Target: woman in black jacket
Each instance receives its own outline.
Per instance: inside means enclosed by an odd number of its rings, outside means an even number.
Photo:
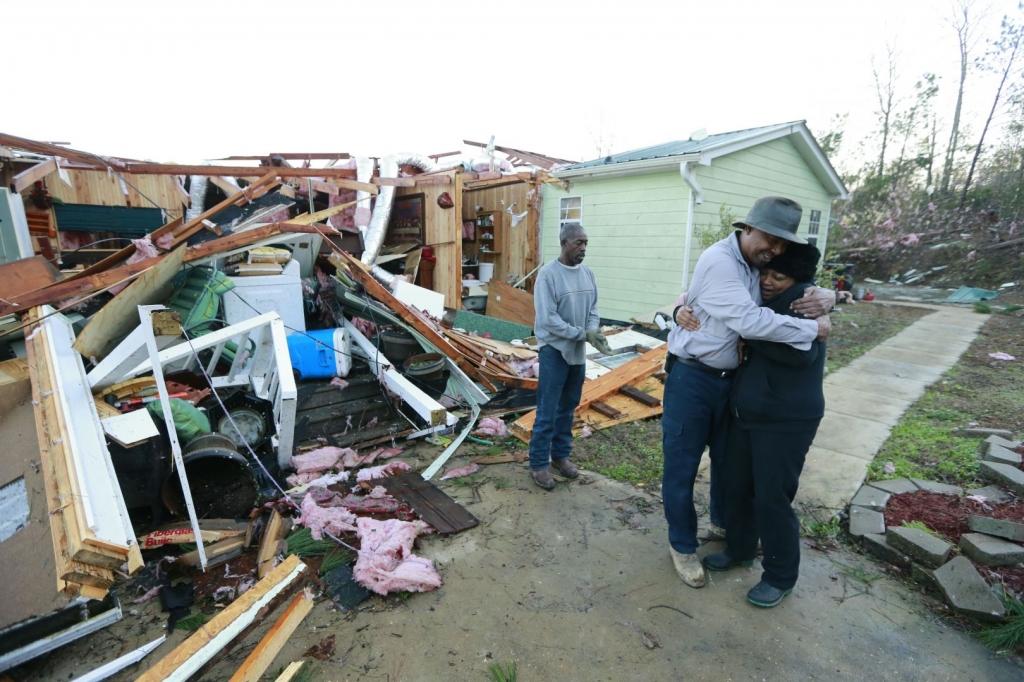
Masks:
[[[792,591],[797,579],[800,557],[798,520],[792,507],[804,461],[824,412],[823,377],[826,348],[824,342],[813,342],[809,350],[801,351],[788,344],[748,340],[741,342],[743,361],[732,386],[730,410],[732,422],[725,466],[726,528],[726,551],[704,557],[704,565],[711,570],[727,570],[735,566],[752,565],[760,538],[763,552],[761,582],[747,593],[747,600],[760,607],[773,607]],[[761,270],[760,281],[763,304],[779,314],[791,314],[790,305],[813,282],[820,253],[813,245],[790,244],[785,253],[777,257]]]

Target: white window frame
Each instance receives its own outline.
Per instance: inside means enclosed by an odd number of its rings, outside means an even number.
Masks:
[[[583,226],[583,200],[582,196],[568,196],[566,197],[561,197],[559,203],[559,232],[565,223],[577,223]],[[573,200],[579,200],[579,218],[570,218],[564,217],[570,209],[567,203]]]
[[[808,243],[817,246],[820,236],[820,231],[822,216],[822,211],[818,209],[811,209],[809,216],[807,239]]]

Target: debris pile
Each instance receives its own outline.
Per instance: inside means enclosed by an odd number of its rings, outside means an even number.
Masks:
[[[545,172],[561,160],[527,154],[533,167],[440,161],[415,155],[351,159],[347,154],[279,155],[227,159],[260,162],[258,166],[152,164],[112,158],[0,134],[0,150],[13,150],[3,180],[29,248],[0,266],[1,281],[14,283],[0,300],[0,435],[12,458],[1,469],[17,508],[0,539],[0,556],[31,589],[0,595],[12,605],[0,626],[0,637],[23,637],[25,646],[0,650],[0,672],[123,617],[114,586],[131,578],[131,598],[140,603],[156,597],[171,615],[169,626],[197,629],[139,679],[186,679],[213,667],[268,612],[285,607],[275,626],[242,666],[240,679],[257,679],[322,591],[340,608],[351,608],[370,594],[435,590],[442,580],[431,562],[413,553],[418,536],[456,533],[478,525],[475,517],[430,483],[467,437],[494,442],[530,437],[532,412],[509,425],[500,416],[532,411],[539,367],[531,293],[520,288],[535,272],[539,186],[559,182]],[[591,350],[578,428],[596,429],[660,413],[662,341],[634,331],[610,330],[613,358]],[[421,472],[410,467],[404,442],[442,437],[447,447]],[[123,221],[82,222],[62,207],[87,204],[101,192]],[[125,656],[122,667],[136,663],[160,642]],[[475,464],[450,469],[444,478],[472,475]],[[192,605],[224,606],[209,620]],[[46,614],[55,615],[53,628],[39,627]]]

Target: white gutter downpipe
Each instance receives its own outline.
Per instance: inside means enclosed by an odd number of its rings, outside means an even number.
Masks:
[[[689,188],[687,218],[685,236],[683,273],[682,280],[682,290],[687,291],[690,272],[695,205],[703,203],[704,199],[703,191],[696,178],[695,167],[698,162],[697,160],[685,160],[680,163],[680,173]]]

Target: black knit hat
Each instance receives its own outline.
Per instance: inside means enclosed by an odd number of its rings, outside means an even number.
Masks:
[[[769,269],[794,278],[798,283],[810,282],[814,280],[821,254],[813,244],[802,244],[790,243],[784,253],[773,258],[763,269]]]

